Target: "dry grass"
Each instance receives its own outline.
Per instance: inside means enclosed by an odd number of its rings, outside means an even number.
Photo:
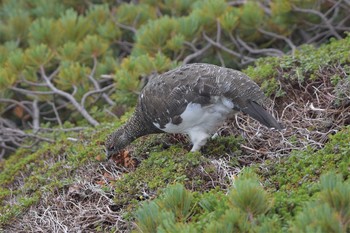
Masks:
[[[30,208],[26,213],[19,217],[9,225],[5,227],[6,232],[100,232],[112,231],[117,232],[129,232],[131,228],[130,224],[122,218],[126,210],[116,207],[113,201],[113,186],[110,185],[111,181],[119,179],[122,174],[115,165],[108,163],[90,163],[75,172],[74,183],[61,189],[57,189],[52,192],[44,192],[40,202]],[[103,181],[104,185],[100,185]]]
[[[328,140],[328,136],[337,132],[344,126],[350,124],[350,96],[338,96],[336,88],[330,82],[330,77],[336,74],[342,77],[346,75],[340,67],[333,67],[320,70],[318,74],[318,79],[314,80],[310,80],[303,84],[286,79],[279,81],[286,93],[284,97],[275,99],[273,108],[275,117],[284,125],[285,129],[281,131],[270,130],[250,118],[241,115],[237,115],[235,120],[220,130],[225,134],[240,135],[244,137],[245,143],[241,145],[244,156],[248,158],[252,156],[255,158],[252,162],[257,162],[256,159],[261,160],[268,158],[278,158],[289,155],[292,150],[303,150],[308,147],[316,150],[322,148]]]

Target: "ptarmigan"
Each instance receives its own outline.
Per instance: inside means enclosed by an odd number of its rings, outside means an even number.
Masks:
[[[144,135],[156,133],[178,133],[187,134],[190,138],[193,144],[191,151],[197,151],[205,144],[207,140],[229,116],[239,111],[241,111],[247,114],[269,128],[282,129],[281,125],[263,108],[266,98],[259,86],[243,73],[232,69],[220,67],[215,65],[198,63],[184,65],[152,78],[142,90],[134,113],[126,123],[109,136],[106,142],[107,156],[109,158],[124,148],[134,140]]]

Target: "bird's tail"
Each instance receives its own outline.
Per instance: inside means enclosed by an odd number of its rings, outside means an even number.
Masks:
[[[283,129],[282,125],[279,123],[278,123],[276,119],[261,106],[257,103],[253,101],[249,101],[246,106],[246,108],[242,109],[242,111],[260,122],[261,123],[270,128],[274,128],[279,130]]]

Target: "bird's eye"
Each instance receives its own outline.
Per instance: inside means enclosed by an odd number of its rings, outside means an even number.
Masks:
[[[115,151],[116,149],[116,147],[114,146],[112,146],[110,147],[109,148],[110,151]]]

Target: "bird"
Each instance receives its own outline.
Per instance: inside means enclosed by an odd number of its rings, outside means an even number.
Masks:
[[[227,119],[238,112],[242,112],[247,114],[269,128],[280,130],[284,127],[264,108],[268,99],[258,85],[244,73],[233,69],[205,63],[194,63],[183,65],[159,75],[157,75],[150,79],[140,92],[135,110],[132,115],[125,124],[109,135],[105,143],[107,159],[121,151],[133,141],[142,136],[150,134],[163,133],[178,133],[188,135],[192,143],[192,147],[191,152],[198,151]]]

